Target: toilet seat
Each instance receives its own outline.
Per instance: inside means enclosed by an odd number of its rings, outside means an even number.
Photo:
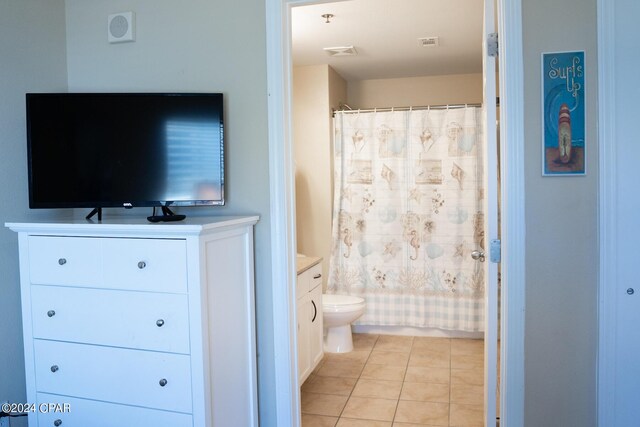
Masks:
[[[365,300],[360,297],[345,295],[327,294],[323,294],[322,304],[323,312],[330,312],[337,313],[357,310],[364,306]]]

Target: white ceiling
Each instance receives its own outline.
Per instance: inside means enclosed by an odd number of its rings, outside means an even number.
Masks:
[[[348,81],[355,80],[453,74],[482,73],[481,51],[483,0],[351,0],[346,1],[295,7],[292,11],[293,62],[295,66],[328,64]],[[353,45],[358,52],[358,56],[329,57],[322,48]],[[439,36],[439,46],[426,48],[419,45],[418,38]],[[327,25],[321,15],[327,13],[335,15]]]

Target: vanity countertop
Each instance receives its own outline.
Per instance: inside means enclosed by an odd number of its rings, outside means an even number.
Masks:
[[[321,257],[298,256],[297,259],[297,274],[299,275],[310,268],[316,265],[322,261]]]

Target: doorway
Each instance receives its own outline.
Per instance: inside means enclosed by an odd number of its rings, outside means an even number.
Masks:
[[[348,355],[329,354],[308,369],[307,357],[300,359],[303,424],[371,417],[380,421],[426,423],[479,424],[483,418],[483,358],[491,368],[486,377],[487,388],[495,390],[497,325],[497,296],[495,272],[490,280],[482,272],[494,266],[471,252],[487,250],[484,236],[496,236],[495,215],[486,200],[497,198],[496,162],[495,127],[482,124],[495,122],[495,78],[483,78],[483,72],[495,76],[495,58],[483,56],[483,16],[489,16],[485,27],[492,28],[493,4],[472,0],[440,1],[406,0],[391,3],[387,0],[356,0],[295,7],[292,11],[293,114],[298,252],[323,259],[326,292],[364,297],[367,309],[354,326],[354,332],[367,332],[358,339],[381,337],[374,346],[360,345]],[[487,393],[487,408],[495,407],[495,394]],[[339,185],[333,198],[332,177]],[[345,40],[355,45],[336,48]],[[329,111],[335,111],[332,130]],[[306,335],[300,332],[297,339],[305,341]],[[402,345],[390,345],[393,337]],[[298,328],[307,324],[298,318]],[[421,401],[420,411],[412,407]]]
[[[289,356],[276,363],[276,392],[278,425],[297,425],[299,410],[295,380],[293,335],[291,302],[293,295],[292,287],[287,285],[295,279],[292,262],[295,258],[295,234],[291,227],[294,222],[292,206],[293,177],[291,172],[290,103],[291,73],[289,58],[290,46],[289,34],[291,7],[309,3],[305,1],[273,1],[267,1],[268,22],[267,41],[268,45],[270,142],[272,181],[272,224],[275,232],[272,243],[274,260],[274,322],[276,329],[276,353]],[[522,365],[523,339],[522,290],[514,286],[504,293],[507,284],[524,282],[523,222],[521,213],[523,209],[522,150],[521,35],[519,2],[500,2],[500,31],[512,44],[502,43],[500,64],[504,77],[501,83],[503,140],[510,139],[511,149],[503,150],[502,191],[504,197],[502,232],[504,245],[503,260],[509,261],[503,269],[503,301],[502,318],[509,327],[502,330],[503,343],[502,394],[502,419],[517,424],[522,417]],[[286,259],[275,257],[286,253]]]

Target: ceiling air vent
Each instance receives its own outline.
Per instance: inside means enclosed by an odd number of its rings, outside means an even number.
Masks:
[[[357,52],[354,46],[343,46],[339,47],[329,47],[322,49],[330,56],[353,56],[357,55]]]
[[[421,47],[437,47],[439,44],[439,37],[425,37],[423,38],[418,38],[418,42]]]

